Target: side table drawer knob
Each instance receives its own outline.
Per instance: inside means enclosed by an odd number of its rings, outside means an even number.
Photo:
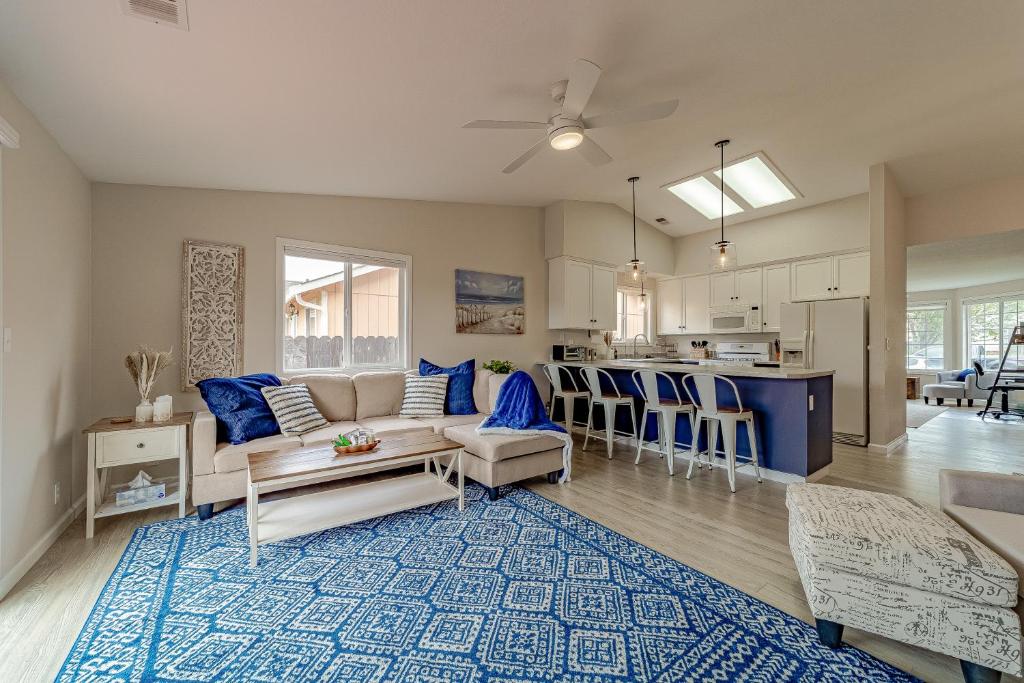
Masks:
[[[144,447],[144,443],[140,443],[142,442],[138,443],[136,447],[139,449],[143,449]]]

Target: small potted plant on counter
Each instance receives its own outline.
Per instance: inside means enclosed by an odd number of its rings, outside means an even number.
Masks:
[[[516,370],[516,366],[511,361],[503,360],[491,360],[481,366],[485,369],[487,369],[497,374],[510,374]]]

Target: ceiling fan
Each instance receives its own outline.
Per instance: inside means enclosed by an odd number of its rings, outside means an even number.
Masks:
[[[675,112],[679,100],[672,100],[650,104],[591,117],[581,116],[601,75],[600,67],[586,59],[577,59],[572,67],[569,79],[557,82],[551,86],[551,96],[558,106],[547,122],[523,121],[474,120],[465,124],[462,128],[515,129],[547,129],[547,135],[505,167],[502,173],[511,174],[547,146],[559,151],[577,149],[583,157],[593,165],[598,166],[609,162],[613,159],[595,142],[586,135],[586,130],[666,118]]]

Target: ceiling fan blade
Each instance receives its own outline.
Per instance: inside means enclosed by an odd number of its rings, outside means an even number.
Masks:
[[[527,161],[549,145],[547,137],[544,137],[526,151],[505,167],[502,172],[506,174],[511,174],[523,165]]]
[[[582,143],[577,148],[581,155],[590,163],[595,166],[603,165],[612,161],[612,157],[606,153],[603,148],[587,136],[584,136]]]
[[[474,120],[463,125],[462,127],[468,129],[547,129],[549,124],[545,122],[521,121],[480,120],[479,120]]]
[[[574,119],[579,118],[588,102],[601,74],[601,70],[599,66],[585,59],[577,59],[572,67],[562,106],[562,115]]]
[[[638,122],[657,120],[671,116],[676,110],[679,103],[677,99],[660,102],[595,116],[583,119],[584,127],[588,129],[621,125]]]

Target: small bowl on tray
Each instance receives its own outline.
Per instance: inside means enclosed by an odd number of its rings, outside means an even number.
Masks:
[[[368,452],[373,450],[382,442],[379,439],[370,443],[346,446],[333,446],[334,451],[339,455],[350,455]]]

